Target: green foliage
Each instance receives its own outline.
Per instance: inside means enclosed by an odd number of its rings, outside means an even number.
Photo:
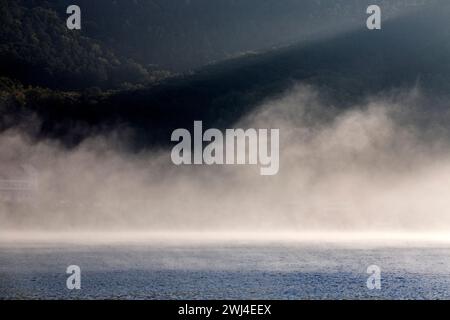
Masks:
[[[144,83],[149,84],[168,76],[168,73],[158,70],[149,70],[133,60],[119,56],[99,42],[85,36],[79,31],[67,30],[65,21],[52,9],[44,6],[30,6],[29,2],[13,0],[0,0],[0,75],[17,79],[24,83],[59,89],[81,89],[96,86],[103,88],[117,88],[126,83],[135,85]]]

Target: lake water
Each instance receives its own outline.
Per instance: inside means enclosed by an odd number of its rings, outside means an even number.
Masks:
[[[197,245],[190,245],[133,243],[129,244],[100,245],[46,244],[0,244],[0,299],[187,299],[386,299],[450,299],[450,247],[440,246],[415,247],[373,246],[286,243],[268,244],[223,244],[217,243]],[[81,269],[81,290],[70,291],[66,287],[66,268],[70,265],[78,265]],[[366,272],[369,265],[378,265],[381,270],[381,290],[369,290],[365,283],[369,276]]]

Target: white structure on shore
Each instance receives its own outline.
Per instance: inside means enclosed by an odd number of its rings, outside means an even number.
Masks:
[[[0,170],[0,202],[7,203],[32,202],[35,198],[37,191],[38,185],[37,172],[33,166],[29,165],[22,165],[20,166],[14,166],[2,167]]]

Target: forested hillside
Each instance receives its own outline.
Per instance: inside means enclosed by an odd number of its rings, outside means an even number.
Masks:
[[[21,82],[26,85],[42,86],[54,89],[77,90],[93,87],[108,88],[125,88],[137,84],[149,84],[168,76],[167,72],[146,67],[129,58],[116,53],[100,42],[86,36],[79,32],[67,30],[65,22],[56,11],[46,6],[37,6],[31,5],[31,1],[13,0],[0,0],[0,76],[7,77]]]
[[[172,129],[191,126],[194,120],[202,119],[205,124],[221,128],[231,125],[261,103],[284,92],[294,85],[301,83],[315,86],[322,93],[320,98],[337,108],[344,108],[369,96],[401,88],[420,87],[423,92],[437,98],[450,93],[450,30],[448,26],[450,4],[444,1],[439,6],[427,5],[384,22],[382,32],[368,31],[365,26],[324,39],[315,39],[261,53],[238,57],[204,67],[192,73],[146,82],[154,74],[140,64],[124,58],[108,49],[105,40],[99,41],[63,30],[65,25],[52,9],[40,7],[25,7],[7,0],[1,0],[2,6],[10,5],[7,15],[1,17],[7,22],[1,36],[9,41],[2,41],[0,95],[1,129],[21,126],[34,137],[51,137],[73,146],[92,134],[122,130],[128,132],[132,141],[130,145],[140,148],[167,145]],[[446,108],[450,107],[436,103],[433,107]],[[116,84],[124,90],[111,90]],[[30,124],[30,117],[39,120]]]
[[[419,4],[431,4],[440,0],[132,0],[76,0],[56,0],[50,1],[34,0],[29,2],[44,3],[57,11],[64,13],[66,6],[77,3],[83,9],[83,26],[82,31],[85,35],[101,41],[116,51],[145,65],[154,64],[175,72],[183,72],[232,57],[254,51],[260,51],[308,40],[334,36],[341,32],[365,26],[367,5],[378,4],[383,7],[383,17],[385,21],[414,9]]]

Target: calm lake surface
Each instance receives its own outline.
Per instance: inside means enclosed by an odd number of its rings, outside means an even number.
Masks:
[[[0,245],[0,299],[200,299],[346,299],[350,298],[367,299],[450,299],[450,247],[365,247],[337,245],[302,244],[256,244],[167,245],[135,244],[96,245],[10,245]],[[81,269],[81,290],[70,291],[66,287],[66,268],[70,265],[78,265]],[[382,290],[369,290],[365,284],[369,276],[366,272],[369,265],[378,265],[381,270]]]

